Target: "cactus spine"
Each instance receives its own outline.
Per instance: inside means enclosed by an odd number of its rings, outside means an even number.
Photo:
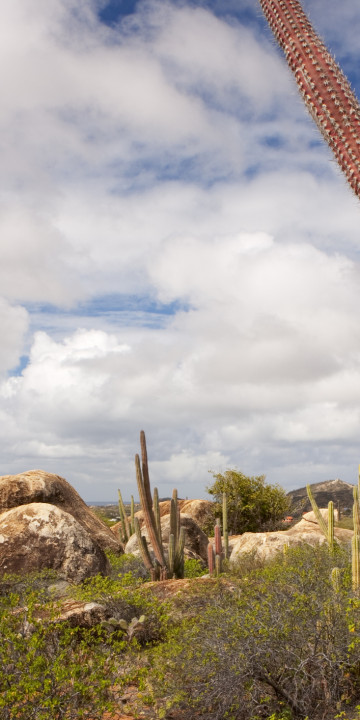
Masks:
[[[295,77],[299,90],[308,109],[326,141],[332,150],[339,165],[356,195],[360,198],[360,106],[346,78],[324,44],[316,33],[298,0],[259,0],[267,21],[286,57],[287,62]]]
[[[333,552],[335,539],[334,532],[334,506],[333,501],[329,501],[328,506],[328,522],[327,524],[320,512],[311,490],[310,485],[306,486],[308,497],[309,499],[316,518],[321,529],[328,543],[330,552]]]
[[[170,509],[170,531],[167,561],[164,552],[161,533],[161,523],[159,501],[157,488],[154,489],[154,499],[151,494],[145,433],[141,430],[140,437],[141,453],[142,461],[141,466],[139,455],[135,456],[136,475],[141,506],[143,511],[146,528],[155,558],[154,563],[150,555],[145,538],[141,536],[141,531],[137,518],[135,518],[135,529],[144,563],[154,580],[174,577],[181,578],[184,574],[184,561],[185,531],[180,524],[180,511],[178,501],[177,490],[173,491]]]

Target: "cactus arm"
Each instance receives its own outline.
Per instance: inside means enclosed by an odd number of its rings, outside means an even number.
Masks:
[[[313,510],[318,523],[324,535],[328,540],[328,527],[325,522],[320,512],[317,504],[314,498],[309,484],[306,487],[308,496]]]
[[[218,578],[221,573],[222,571],[221,562],[221,556],[217,554],[215,557],[215,574]]]
[[[169,536],[168,555],[168,565],[169,577],[172,578],[174,574],[175,556],[175,540],[174,535],[172,532]]]
[[[359,537],[358,533],[354,529],[354,534],[352,540],[352,586],[354,591],[358,591],[360,587],[360,574],[359,551]]]
[[[140,526],[138,518],[135,518],[135,532],[137,537],[139,549],[141,553],[144,564],[147,570],[151,572],[153,569],[153,564],[149,552],[147,545],[146,540],[141,534]]]
[[[118,495],[119,511],[124,530],[124,535],[126,539],[126,542],[129,538],[131,533],[130,531],[130,527],[127,516],[125,507],[123,502],[122,495],[120,489],[118,489]]]
[[[215,555],[220,555],[222,554],[221,533],[220,525],[216,524],[214,529],[215,537]]]
[[[153,506],[155,522],[156,530],[159,543],[163,551],[161,532],[161,520],[160,513],[159,500],[158,489],[154,487],[153,502]]]
[[[209,542],[208,545],[208,564],[209,572],[210,576],[212,576],[214,572],[214,550],[213,546],[211,542]]]
[[[227,498],[226,493],[223,493],[223,532],[225,551],[225,558],[226,560],[229,556],[229,547],[228,530],[228,526],[227,503]]]
[[[333,501],[329,501],[328,506],[328,542],[330,551],[332,552],[334,548],[334,505]]]
[[[142,470],[144,490],[147,504],[152,509],[152,501],[149,476],[148,461],[146,441],[145,432],[141,430],[140,435],[140,442],[142,465]]]
[[[313,28],[298,0],[259,0],[262,10],[277,41],[284,52],[289,66],[293,73],[306,106],[334,154],[339,165],[356,195],[360,198],[360,106],[345,76]]]
[[[131,496],[131,504],[130,519],[131,517],[130,524],[131,534],[134,534],[135,532],[135,522],[134,524],[135,518],[135,507],[134,498],[132,494]]]
[[[150,541],[156,558],[161,567],[165,566],[165,560],[162,549],[157,536],[154,514],[152,510],[152,506],[148,504],[148,497],[145,489],[145,485],[140,466],[140,459],[138,455],[136,455],[135,460],[136,474],[139,493],[141,505],[144,513],[144,518]]]
[[[185,555],[184,557],[185,539],[185,528],[181,526],[178,540],[175,551],[175,557],[174,566],[175,574],[177,578],[182,578],[184,575],[184,563]]]

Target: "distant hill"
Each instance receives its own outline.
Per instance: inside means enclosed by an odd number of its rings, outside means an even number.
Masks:
[[[329,501],[332,500],[336,509],[340,504],[340,511],[343,512],[352,508],[353,504],[353,490],[354,486],[339,479],[335,479],[310,485],[314,497],[317,503],[318,507],[322,508],[327,507]],[[288,492],[287,495],[291,500],[291,504],[289,512],[292,516],[297,517],[301,516],[303,512],[311,511],[311,505],[307,495],[306,487],[305,487]]]

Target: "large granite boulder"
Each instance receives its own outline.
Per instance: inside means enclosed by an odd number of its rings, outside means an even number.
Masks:
[[[192,518],[187,515],[181,514],[180,519],[181,526],[185,527],[185,556],[192,557],[207,562],[207,553],[208,539],[206,535]],[[166,515],[161,518],[161,531],[165,554],[167,551],[170,532],[170,515]],[[132,535],[125,547],[125,552],[140,556],[140,551],[138,546],[137,535]],[[151,554],[152,552],[151,544],[145,526],[142,526],[142,535],[146,538]]]
[[[88,532],[72,515],[50,503],[30,503],[5,511],[0,516],[0,574],[11,573],[21,574],[50,568],[58,572],[61,577],[77,584],[86,578],[99,573],[107,573],[109,569],[107,558],[99,544],[93,540]]]
[[[34,470],[15,475],[0,476],[0,513],[19,506],[27,505],[31,503],[46,503],[51,504],[72,515],[89,534],[93,540],[104,549],[110,549],[116,552],[121,551],[121,545],[116,537],[106,525],[95,515],[91,511],[73,487],[63,478],[57,475],[40,470]]]
[[[285,531],[265,532],[255,533],[247,532],[239,536],[232,536],[230,539],[230,563],[234,564],[241,555],[251,553],[260,559],[271,559],[278,551],[283,550],[285,545],[292,547],[306,543],[314,546],[322,544],[327,541],[316,520],[314,513],[310,512],[299,522]],[[351,530],[335,528],[335,537],[338,542],[343,543],[350,543],[353,533]],[[322,510],[322,514],[326,516],[326,512]]]

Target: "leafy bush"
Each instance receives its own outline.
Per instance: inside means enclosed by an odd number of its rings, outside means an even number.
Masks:
[[[101,718],[105,710],[112,710],[114,703],[111,687],[117,677],[118,657],[126,646],[122,639],[109,638],[97,628],[85,630],[79,635],[77,629],[50,619],[56,617],[56,604],[47,601],[46,591],[29,589],[21,595],[12,591],[0,598],[0,662],[2,670],[0,678],[0,720],[72,720],[76,718]]]
[[[236,534],[247,532],[265,531],[275,529],[289,509],[289,500],[284,490],[279,485],[270,485],[265,483],[265,476],[248,477],[238,470],[228,469],[224,474],[218,473],[212,473],[215,480],[213,484],[207,487],[207,491],[215,497],[214,510],[214,515],[218,517],[222,516],[222,504],[223,492],[227,497],[228,519],[229,532]]]
[[[346,554],[338,549],[336,561],[341,570],[342,586],[337,592],[331,581],[332,560],[327,549],[302,546],[279,557],[267,567],[255,571],[228,592],[215,592],[207,595],[207,605],[201,614],[186,619],[181,625],[170,632],[167,642],[153,651],[153,670],[150,674],[151,688],[161,687],[161,698],[153,691],[159,707],[159,717],[166,715],[166,704],[178,707],[184,720],[197,714],[204,720],[270,720],[300,719],[331,720],[349,703],[356,703],[359,690],[360,601],[351,593],[349,561]]]
[[[193,578],[200,577],[208,573],[208,568],[204,569],[203,565],[200,561],[195,558],[185,558],[184,565],[184,578]]]
[[[138,583],[149,579],[149,574],[145,567],[141,558],[129,553],[127,554],[118,555],[110,550],[106,552],[111,568],[111,577],[114,579],[120,578],[122,584],[125,585],[139,584]]]

